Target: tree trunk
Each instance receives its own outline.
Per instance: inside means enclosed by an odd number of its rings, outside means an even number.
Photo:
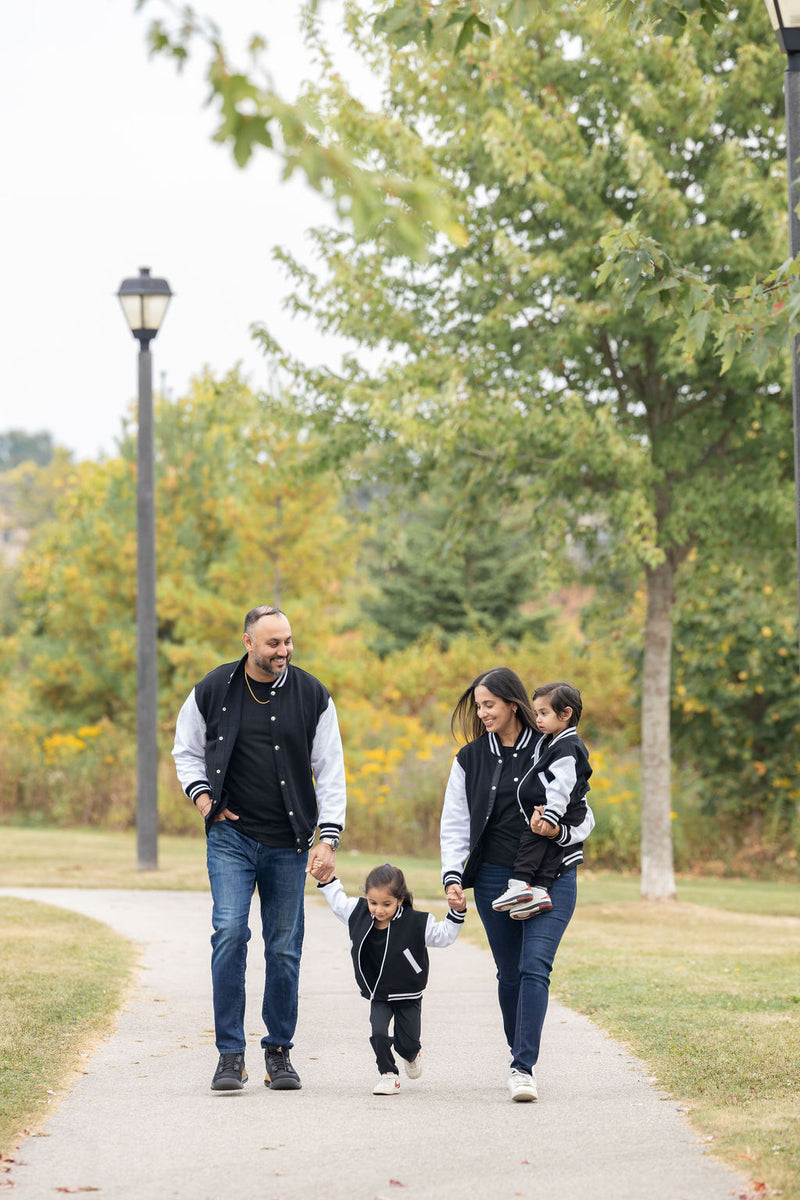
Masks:
[[[647,608],[642,693],[641,735],[642,763],[641,896],[648,900],[667,900],[676,898],[671,825],[670,737],[670,699],[672,614],[674,567],[668,559],[657,568],[647,570]]]

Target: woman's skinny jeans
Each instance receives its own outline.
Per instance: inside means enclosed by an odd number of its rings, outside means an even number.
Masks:
[[[548,1005],[550,976],[557,949],[574,911],[577,893],[576,870],[571,870],[558,877],[549,889],[553,909],[523,921],[512,920],[507,912],[494,912],[490,903],[508,887],[509,867],[485,864],[480,867],[473,886],[476,908],[486,932],[497,969],[498,995],[506,1038],[512,1053],[511,1068],[529,1073],[538,1061],[542,1029]]]

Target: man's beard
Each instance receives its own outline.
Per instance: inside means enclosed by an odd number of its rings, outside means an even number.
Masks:
[[[290,657],[287,655],[280,666],[275,665],[274,660],[263,657],[254,657],[254,665],[266,673],[278,679],[285,672],[289,665]]]

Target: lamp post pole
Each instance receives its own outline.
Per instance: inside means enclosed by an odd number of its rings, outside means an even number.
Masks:
[[[800,253],[800,220],[797,210],[800,200],[800,72],[800,50],[787,51],[787,63],[785,75],[785,101],[790,255],[795,259]],[[792,339],[792,378],[796,535],[798,573],[798,647],[800,651],[800,333]]]
[[[132,332],[139,342],[138,367],[137,508],[137,705],[137,805],[136,810],[138,870],[156,870],[158,864],[158,720],[155,500],[155,469],[151,342],[157,334],[172,293],[166,281],[151,278],[149,268],[141,268],[139,278],[123,280],[118,294]]]
[[[158,766],[157,713],[158,696],[157,655],[154,430],[153,425],[152,356],[149,344],[141,341],[138,357],[137,517],[137,865],[139,870],[156,870],[158,865],[158,846],[157,776]]]
[[[797,211],[800,200],[800,3],[796,0],[765,0],[767,11],[781,49],[786,55],[784,94],[785,101],[789,236],[790,254],[795,259],[800,253],[800,218]],[[800,652],[800,334],[794,337],[792,345],[792,390],[796,533],[798,608],[798,648]]]

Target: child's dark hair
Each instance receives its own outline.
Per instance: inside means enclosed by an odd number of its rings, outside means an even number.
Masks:
[[[405,907],[413,908],[413,896],[407,886],[402,870],[388,863],[372,868],[367,876],[364,887],[365,894],[372,888],[387,888],[396,899]]]
[[[582,702],[580,693],[577,688],[565,682],[556,682],[538,687],[533,693],[532,700],[547,697],[554,712],[560,717],[568,706],[572,709],[569,725],[575,728],[578,724],[582,713]]]

